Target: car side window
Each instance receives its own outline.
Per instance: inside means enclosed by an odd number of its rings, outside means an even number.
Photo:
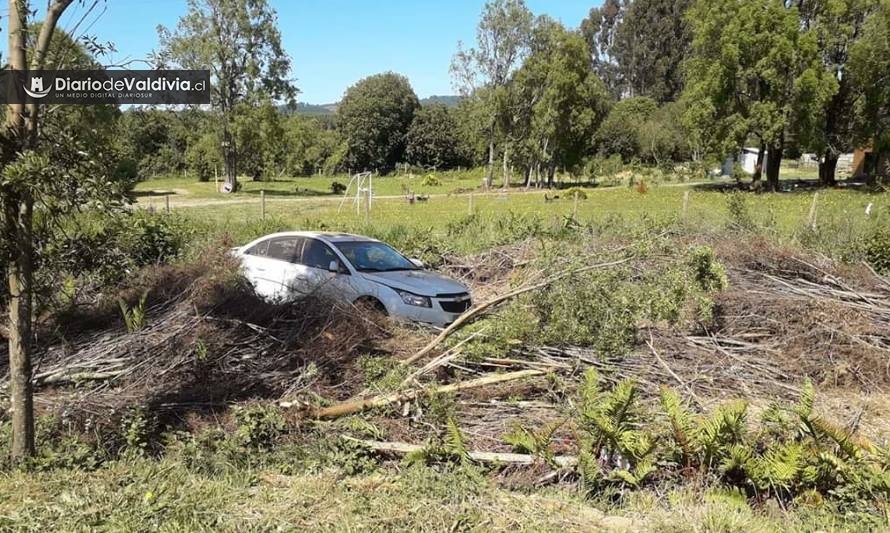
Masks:
[[[302,251],[302,264],[311,267],[326,270],[328,270],[331,261],[337,261],[339,264],[339,260],[335,253],[324,243],[315,239],[307,239]]]
[[[267,239],[255,245],[245,252],[247,255],[260,256],[266,256],[269,248],[269,240]]]
[[[295,237],[282,237],[278,238],[270,239],[266,256],[270,258],[291,262],[295,262],[299,257],[300,251],[301,240]]]

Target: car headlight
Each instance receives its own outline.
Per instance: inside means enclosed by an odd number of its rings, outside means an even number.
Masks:
[[[431,301],[429,297],[417,295],[407,291],[397,290],[396,291],[399,295],[404,303],[408,305],[431,308]]]

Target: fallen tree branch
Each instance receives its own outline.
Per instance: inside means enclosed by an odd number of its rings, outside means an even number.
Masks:
[[[661,357],[655,348],[653,342],[653,338],[650,331],[650,338],[647,344],[655,358],[668,373],[684,388],[700,407],[703,406],[701,399],[697,396],[691,387],[677,375]]]
[[[862,263],[886,288],[890,288],[890,281],[884,276],[878,273],[868,262],[863,260]]]
[[[597,269],[615,266],[628,262],[631,258],[626,258],[621,260],[591,265],[563,272],[536,284],[520,288],[500,296],[496,297],[473,308],[461,316],[445,329],[434,339],[418,352],[402,361],[403,365],[411,364],[428,354],[455,331],[469,323],[492,307],[505,301],[525,293],[545,288],[558,281],[577,274]]]
[[[473,451],[469,451],[466,456],[475,461],[485,463],[530,465],[539,462],[544,462],[542,458],[533,455],[525,454]],[[370,441],[358,439],[348,436],[342,438],[361,445],[375,451],[405,455],[423,450],[424,446],[415,444],[396,442]],[[574,456],[556,456],[551,459],[555,464],[561,467],[575,467],[578,463],[578,458]]]
[[[316,418],[335,418],[378,407],[382,407],[397,402],[411,400],[427,392],[427,389],[412,389],[407,391],[399,392],[363,399],[351,400],[327,407],[316,409],[312,415]],[[522,379],[529,377],[543,375],[547,373],[540,370],[524,370],[515,372],[488,375],[472,380],[445,385],[432,389],[436,393],[448,393],[500,383]]]

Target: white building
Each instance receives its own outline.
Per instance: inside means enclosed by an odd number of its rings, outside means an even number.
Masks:
[[[756,166],[759,149],[755,147],[744,147],[739,153],[734,156],[727,157],[724,161],[721,167],[721,174],[725,176],[731,176],[736,163],[739,164],[744,172],[750,175],[754,174]],[[764,162],[765,162],[767,153],[765,153]]]

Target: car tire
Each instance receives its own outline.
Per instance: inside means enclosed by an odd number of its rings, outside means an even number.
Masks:
[[[353,303],[357,308],[362,311],[388,317],[388,313],[383,303],[379,300],[373,297],[360,297]]]

